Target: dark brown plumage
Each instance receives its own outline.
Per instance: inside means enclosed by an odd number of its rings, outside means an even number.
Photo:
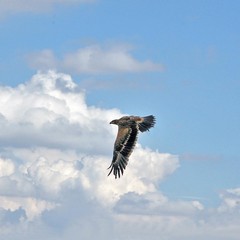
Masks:
[[[110,172],[109,172],[108,176],[112,173],[112,171],[115,176],[115,178],[119,177],[124,174],[123,173],[127,165],[130,156],[135,146],[137,140],[137,136],[139,131],[144,132],[148,130],[155,125],[155,117],[152,115],[144,117],[132,116],[125,116],[119,119],[113,120],[109,123],[118,125],[118,131],[114,146],[112,163],[108,169],[110,168]]]

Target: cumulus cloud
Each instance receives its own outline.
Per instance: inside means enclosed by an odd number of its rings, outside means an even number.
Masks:
[[[0,144],[3,146],[27,147],[44,146],[51,147],[72,148],[84,151],[86,153],[89,151],[104,152],[112,142],[111,136],[104,144],[100,145],[101,140],[104,133],[106,137],[110,135],[108,123],[112,117],[121,115],[118,110],[105,111],[94,107],[88,107],[85,102],[84,94],[75,84],[68,75],[60,74],[50,71],[47,75],[39,73],[30,82],[20,85],[16,88],[10,88],[0,87],[1,101],[0,100],[1,113],[1,125],[3,130],[0,134]],[[24,135],[24,141],[21,139]]]
[[[8,176],[12,174],[13,172],[14,174],[14,165],[11,160],[7,159],[0,158],[0,177]]]
[[[87,105],[84,93],[69,75],[53,71],[39,72],[29,81],[16,87],[0,86],[0,207],[0,238],[5,239],[47,239],[52,240],[81,239],[94,239],[97,235],[99,239],[159,239],[159,235],[164,239],[176,240],[180,238],[184,239],[213,240],[223,237],[234,240],[239,238],[239,189],[230,189],[223,192],[221,196],[222,202],[218,209],[208,209],[199,201],[194,199],[190,201],[171,200],[160,191],[159,186],[166,176],[173,174],[179,166],[178,156],[167,153],[163,153],[137,145],[123,177],[116,181],[113,176],[107,177],[107,168],[111,161],[113,144],[117,129],[109,125],[109,121],[122,115],[118,109],[104,109]]]
[[[1,206],[12,211],[23,208],[29,221],[43,212],[52,208],[59,204],[56,199],[65,191],[75,189],[82,191],[91,199],[95,199],[102,205],[113,205],[125,194],[130,191],[140,194],[157,191],[154,184],[161,180],[167,175],[172,173],[178,166],[178,160],[176,156],[155,152],[150,149],[143,149],[139,144],[134,154],[132,170],[129,166],[129,171],[122,180],[117,182],[112,178],[107,178],[107,168],[110,163],[114,138],[116,130],[109,125],[109,121],[120,116],[120,111],[116,109],[102,109],[91,106],[87,106],[84,93],[74,82],[70,76],[65,74],[50,71],[46,73],[40,72],[33,76],[31,80],[14,88],[4,86],[0,87],[0,103],[1,115],[0,124],[2,130],[0,134],[1,153],[0,164],[1,168],[0,179],[2,202]],[[33,210],[35,205],[39,205],[38,211]],[[140,163],[136,159],[143,159]],[[151,178],[146,176],[151,173]],[[138,176],[140,170],[143,173]]]
[[[4,14],[3,15],[21,12],[39,12],[46,11],[50,9],[55,5],[60,4],[66,4],[66,5],[92,2],[95,0],[20,0],[22,1],[14,0],[4,0],[0,1],[0,14]]]
[[[117,45],[106,48],[101,47],[98,45],[93,45],[78,49],[77,51],[65,54],[62,59],[58,59],[50,49],[46,49],[36,53],[32,53],[27,57],[31,67],[38,69],[46,70],[50,68],[56,68],[58,69],[76,73],[89,73],[94,74],[99,73],[130,72],[160,71],[164,70],[163,69],[163,64],[155,63],[150,60],[140,61],[136,59],[131,55],[129,46],[123,45]]]

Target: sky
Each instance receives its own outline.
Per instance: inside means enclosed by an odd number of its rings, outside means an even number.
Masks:
[[[0,0],[0,7],[0,157],[0,238],[4,240],[46,239],[51,240],[97,239],[156,240],[238,240],[240,233],[240,170],[239,129],[240,115],[240,28],[239,1],[209,0],[141,0],[124,0],[118,1],[98,0]],[[157,118],[155,127],[146,133],[139,134],[137,144],[122,178],[115,180],[113,175],[107,177],[117,130],[116,126],[109,125],[110,121],[125,115],[147,116],[151,114]]]

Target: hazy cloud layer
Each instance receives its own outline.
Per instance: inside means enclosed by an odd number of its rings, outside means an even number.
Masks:
[[[95,1],[93,0],[20,0],[22,1],[16,0],[1,0],[0,3],[0,14],[4,16],[8,14],[12,14],[20,12],[39,12],[46,11],[50,9],[55,5],[63,4],[67,5],[83,3],[90,3]]]
[[[47,70],[53,68],[70,72],[79,73],[89,73],[93,74],[100,73],[127,72],[134,72],[157,71],[163,71],[163,64],[155,63],[150,60],[139,61],[132,56],[130,50],[129,46],[121,45],[117,45],[106,48],[102,47],[98,45],[93,45],[78,49],[74,52],[68,53],[64,55],[62,59],[57,58],[54,53],[50,49],[46,49],[39,52],[30,54],[27,59],[31,67],[36,69],[40,69]]]
[[[14,88],[6,86],[0,88],[0,210],[0,238],[9,240],[37,239],[61,240],[74,239],[111,239],[160,239],[166,239],[175,240],[180,239],[215,240],[224,239],[235,240],[239,239],[240,210],[239,205],[240,197],[239,188],[227,189],[220,194],[221,204],[216,208],[209,209],[197,200],[185,201],[181,200],[173,201],[163,194],[159,188],[161,182],[179,167],[178,157],[167,153],[163,153],[137,145],[122,179],[116,181],[113,176],[107,177],[107,169],[111,161],[113,144],[117,128],[108,124],[110,120],[123,114],[117,109],[103,109],[87,105],[84,93],[69,75],[52,71],[44,73],[40,72],[33,76],[31,80]]]

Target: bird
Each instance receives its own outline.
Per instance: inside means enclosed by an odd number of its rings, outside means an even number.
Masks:
[[[150,115],[145,117],[133,116],[124,116],[119,119],[112,120],[109,124],[114,124],[118,126],[118,131],[116,139],[114,145],[112,162],[108,169],[110,169],[108,176],[113,172],[115,179],[120,178],[121,174],[122,176],[128,163],[131,154],[135,146],[137,141],[138,133],[141,132],[149,131],[150,128],[154,127],[156,120],[155,116]]]

